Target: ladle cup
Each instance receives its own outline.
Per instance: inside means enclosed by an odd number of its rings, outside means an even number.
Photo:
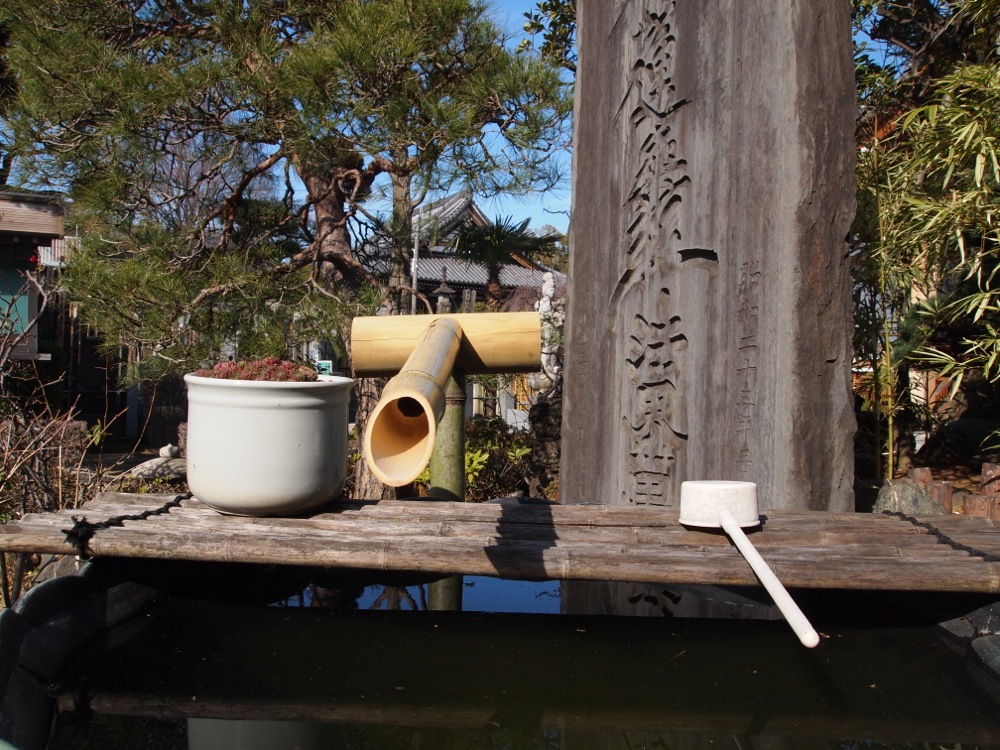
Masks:
[[[738,548],[776,604],[782,614],[803,645],[812,648],[819,644],[819,636],[776,576],[743,532],[743,528],[757,526],[760,522],[755,483],[734,481],[686,481],[681,484],[680,519],[681,525],[706,528],[722,528]]]

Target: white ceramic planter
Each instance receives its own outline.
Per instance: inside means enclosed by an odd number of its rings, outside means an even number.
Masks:
[[[277,382],[215,379],[188,374],[184,378],[188,388],[187,475],[190,492],[204,503],[224,513],[256,516],[297,514],[322,506],[342,492],[346,468],[349,394],[353,380],[325,375],[317,382]]]

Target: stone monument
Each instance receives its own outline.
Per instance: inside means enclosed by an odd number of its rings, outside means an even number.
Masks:
[[[851,297],[846,238],[854,212],[854,138],[855,102],[849,3],[845,0],[714,0],[710,4],[669,0],[578,0],[579,42],[569,296],[560,486],[563,502],[599,502],[677,507],[681,482],[690,479],[738,479],[758,482],[760,507],[853,511],[853,404],[851,388]]]

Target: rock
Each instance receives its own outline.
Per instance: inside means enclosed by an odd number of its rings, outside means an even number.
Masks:
[[[977,634],[975,626],[966,617],[960,617],[940,623],[938,624],[945,632],[950,639],[959,643],[968,642],[975,638]]]
[[[0,612],[0,738],[19,748],[46,748],[54,704],[49,687],[56,683],[70,659],[96,638],[104,636],[119,626],[132,621],[140,622],[140,615],[147,613],[161,596],[157,591],[139,584],[89,573],[96,567],[88,563],[80,574],[58,577],[35,586],[9,608]],[[1,740],[0,748],[7,747]]]
[[[973,674],[982,685],[993,700],[1000,702],[1000,635],[988,635],[975,639],[971,645],[971,662]]]
[[[944,515],[945,511],[924,486],[917,482],[909,479],[887,480],[880,490],[872,512],[876,513],[885,512],[897,512],[909,515]]]
[[[48,692],[47,687],[41,684],[35,676],[29,674],[23,669],[17,668],[13,672],[4,692],[0,697],[0,738],[17,748],[43,748],[48,746],[49,734],[55,704]]]
[[[1000,635],[1000,602],[996,602],[991,605],[980,608],[966,615],[963,619],[967,620],[974,629],[977,635]]]
[[[964,644],[983,636],[994,635],[1000,635],[1000,600],[955,618],[944,621],[938,623],[952,641]]]
[[[186,476],[186,459],[176,458],[159,457],[144,462],[132,468],[129,473],[132,477],[140,479],[170,479],[183,480]]]
[[[43,555],[41,564],[34,575],[33,583],[38,584],[57,577],[77,574],[85,563],[71,555]]]
[[[180,450],[178,446],[172,444],[168,444],[159,450],[159,456],[162,458],[176,458],[180,457]]]

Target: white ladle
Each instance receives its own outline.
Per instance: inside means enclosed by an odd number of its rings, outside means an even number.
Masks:
[[[707,528],[723,528],[749,564],[802,644],[810,648],[819,644],[819,636],[776,576],[743,532],[743,528],[758,526],[760,522],[755,483],[734,481],[686,481],[681,484],[680,515],[679,521],[682,525]]]

